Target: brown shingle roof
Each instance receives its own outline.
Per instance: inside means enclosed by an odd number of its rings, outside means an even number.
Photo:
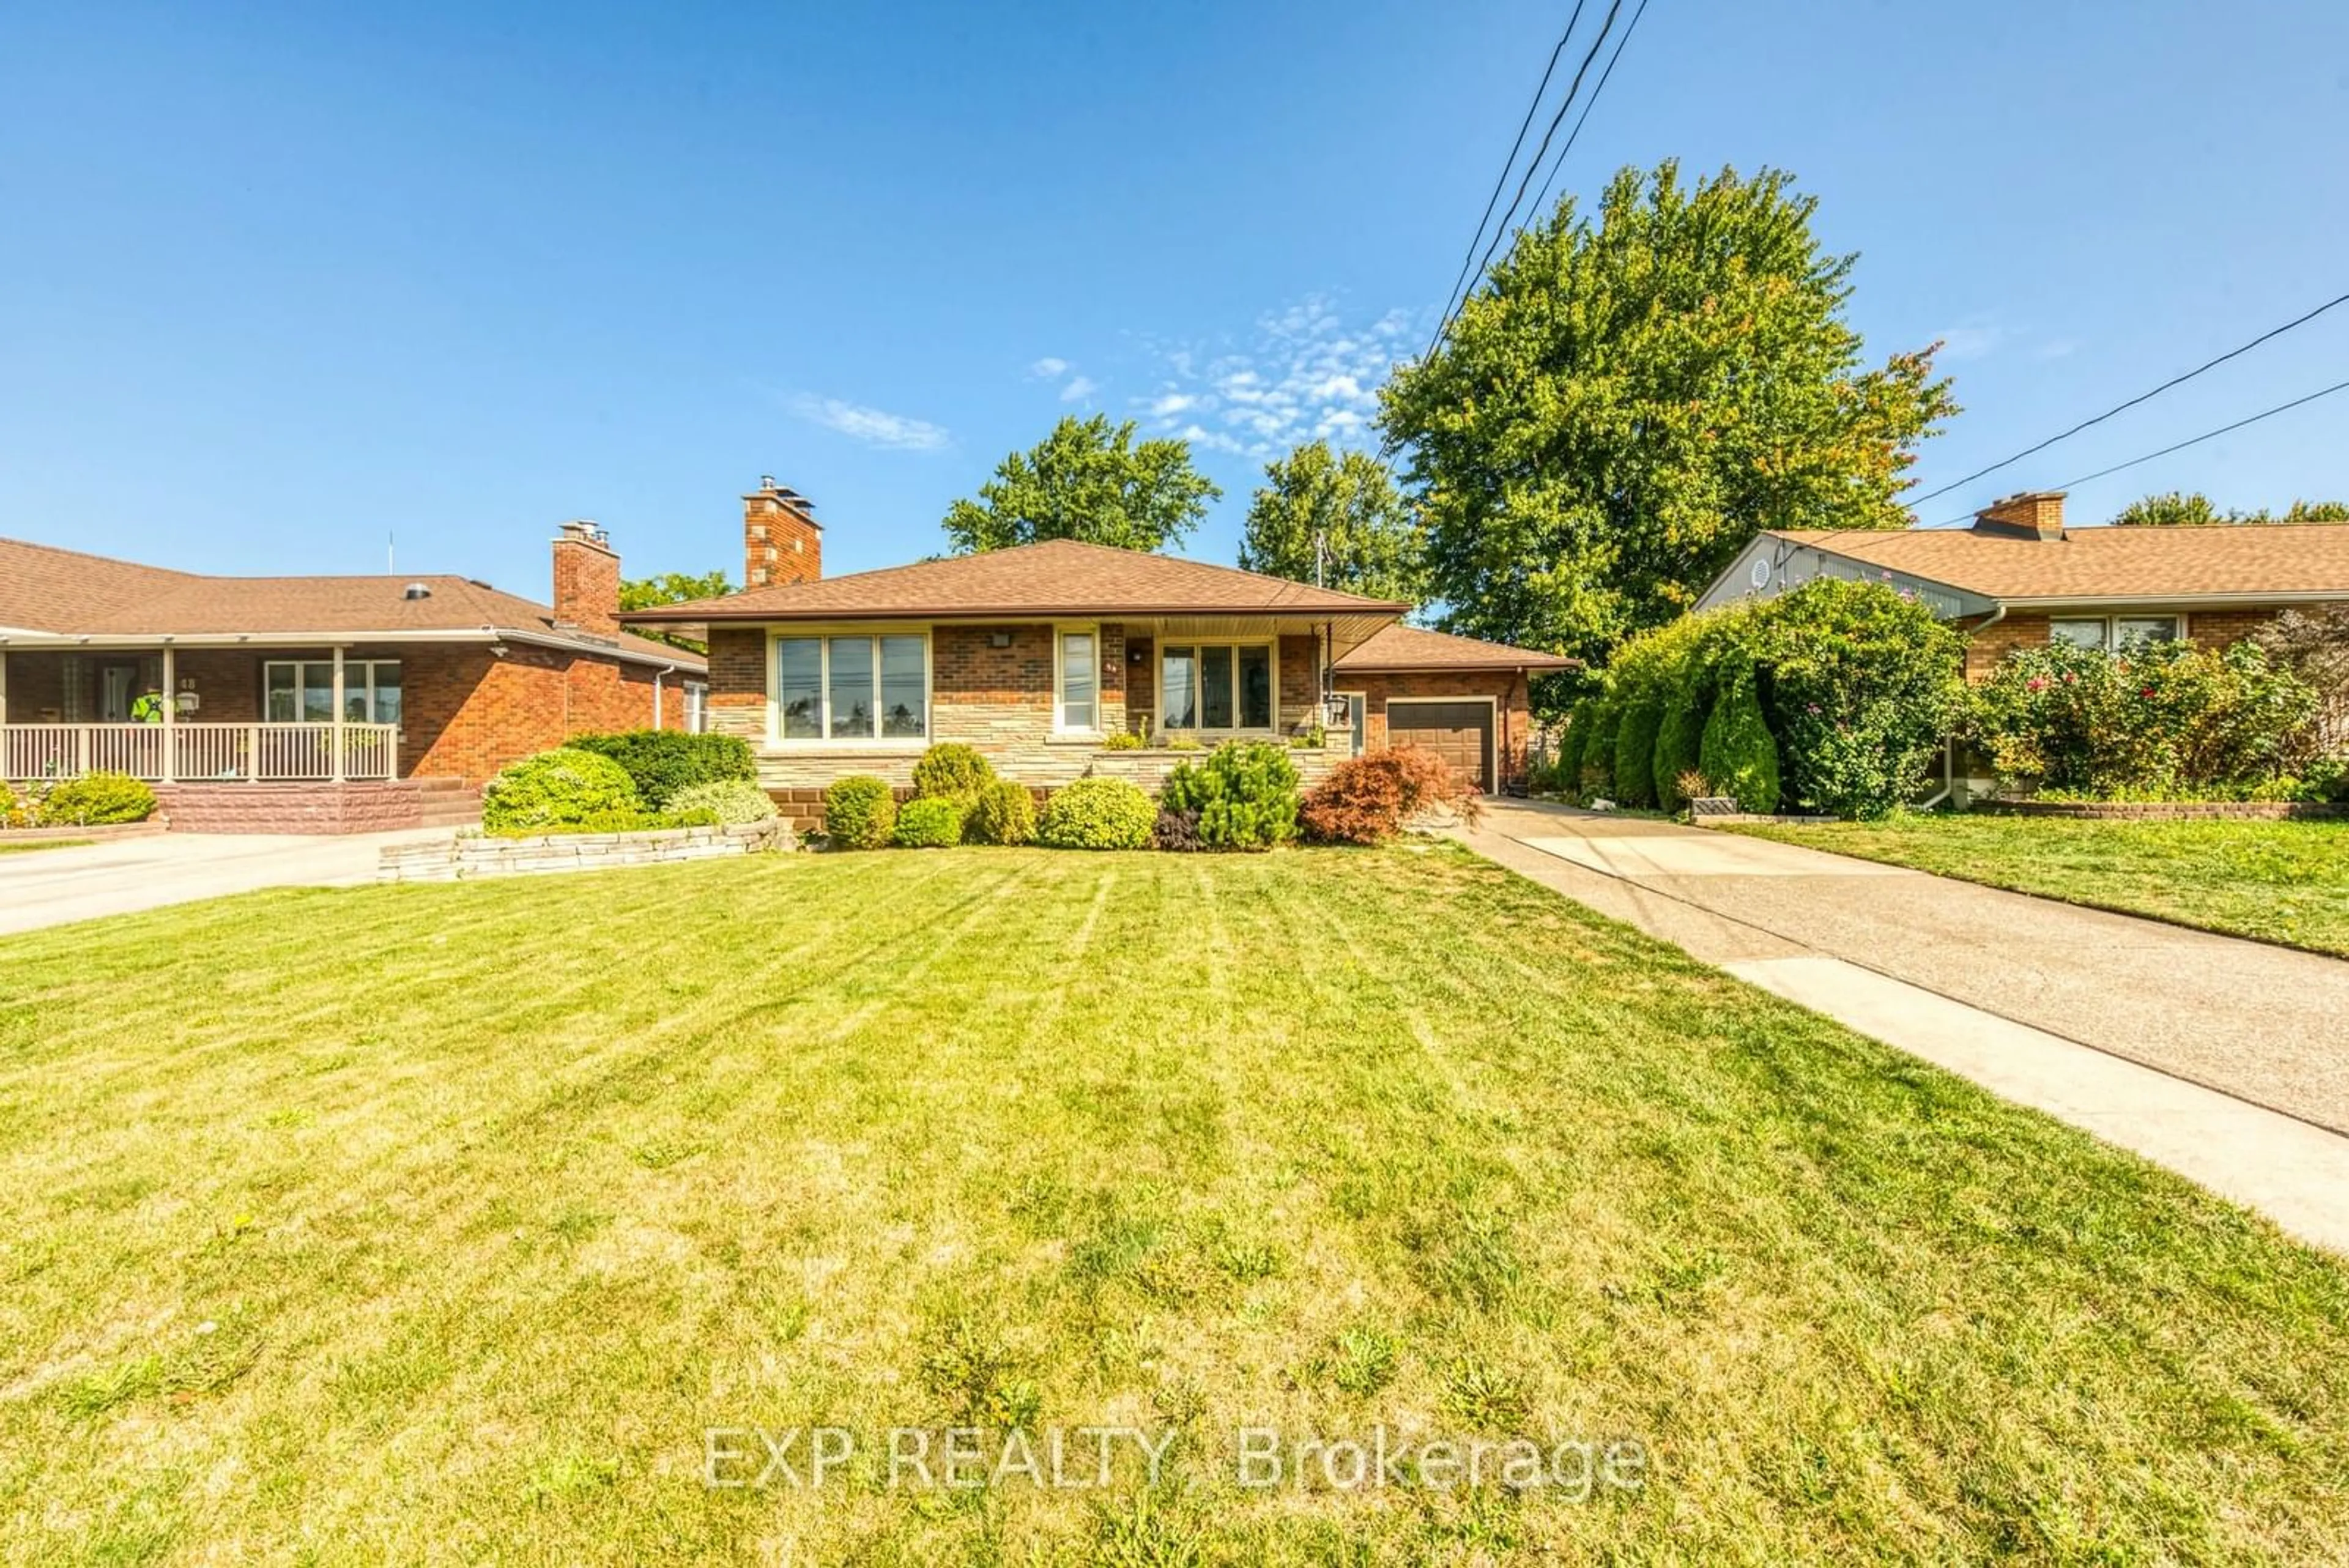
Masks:
[[[700,670],[699,656],[626,632],[607,639],[554,624],[553,609],[471,579],[450,576],[234,577],[205,576],[135,564],[23,541],[0,538],[0,634],[12,630],[66,637],[112,638],[371,634],[395,639],[402,634],[478,632],[522,636],[590,651]],[[404,597],[409,583],[423,584],[430,592],[421,599]]]
[[[630,612],[624,618],[636,622],[983,617],[1000,615],[1398,614],[1411,607],[1303,585],[1233,568],[1157,555],[1061,540],[800,583],[762,587],[720,597]]]
[[[2094,526],[2070,529],[2061,540],[2039,540],[1967,529],[1865,532],[1783,531],[1780,537],[1999,600],[2079,601],[2349,596],[2349,524],[2236,524],[2188,527]]]
[[[1382,628],[1355,649],[1335,660],[1334,668],[1339,673],[1400,670],[1558,670],[1578,667],[1578,661],[1566,657],[1398,624]]]

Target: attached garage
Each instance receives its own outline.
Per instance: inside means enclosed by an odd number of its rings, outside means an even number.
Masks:
[[[1479,790],[1490,794],[1495,789],[1496,762],[1495,747],[1496,704],[1493,699],[1409,699],[1391,696],[1386,703],[1388,742],[1391,746],[1417,746],[1441,756],[1464,777],[1475,780]]]

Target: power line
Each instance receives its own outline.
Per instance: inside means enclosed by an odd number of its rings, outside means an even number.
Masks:
[[[1484,276],[1492,258],[1531,186],[1533,176],[1546,157],[1556,132],[1573,106],[1587,71],[1604,44],[1620,9],[1621,0],[1613,0],[1599,32],[1583,59],[1525,171],[1516,192],[1475,268],[1471,279]],[[1456,312],[1450,300],[1426,353],[1431,356],[1444,340]],[[1475,285],[1472,279],[1467,294],[1461,295],[1458,304],[1463,307]]]
[[[1589,114],[1603,91],[1631,35],[1647,7],[1648,0],[1640,0],[1640,4],[1618,41],[1616,47],[1558,156],[1536,196],[1532,212],[1537,214],[1544,210],[1552,182],[1570,153]]]
[[[1463,257],[1460,272],[1447,294],[1446,304],[1439,318],[1439,340],[1442,322],[1448,320],[1476,250],[1493,213],[1507,175],[1514,167],[1526,134],[1547,92],[1547,88],[1582,13],[1585,0],[1577,0],[1566,29],[1556,43],[1503,168],[1499,172],[1480,222]]]
[[[2349,389],[2349,380],[2344,380],[2262,411],[2142,455],[2063,483],[2053,488],[2068,490],[2216,438]],[[1965,521],[1973,514],[1969,514],[1931,526],[1948,527]]]
[[[1916,498],[1908,504],[1916,506],[2008,466],[2142,403],[2311,320],[2348,301],[2349,294],[2343,294],[2301,316],[2161,384],[2014,454]]]

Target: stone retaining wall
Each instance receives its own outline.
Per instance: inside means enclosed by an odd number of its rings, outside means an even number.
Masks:
[[[2275,820],[2349,817],[2349,806],[2305,802],[2148,802],[2143,803],[2042,801],[1979,802],[1973,809],[1992,814],[2093,819],[2153,821],[2222,819]]]
[[[545,835],[514,839],[467,834],[450,841],[386,846],[380,853],[378,880],[394,882],[457,880],[490,877],[588,870],[731,857],[792,848],[795,840],[789,824],[781,818],[759,824],[713,827],[678,828],[623,833]]]

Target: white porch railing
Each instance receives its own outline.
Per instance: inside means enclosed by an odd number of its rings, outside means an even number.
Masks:
[[[145,723],[44,723],[0,725],[0,780],[23,783],[102,771],[121,773],[150,782],[273,782],[396,779],[398,726],[353,723],[341,725],[342,768],[335,769],[336,725],[324,722],[282,723],[178,722],[169,726]]]

